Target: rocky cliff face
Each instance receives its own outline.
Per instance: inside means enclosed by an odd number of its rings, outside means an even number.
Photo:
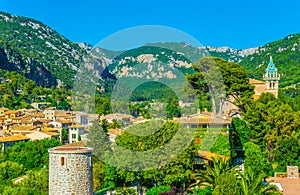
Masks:
[[[4,69],[21,73],[29,79],[30,79],[35,81],[37,85],[46,86],[44,87],[56,86],[57,84],[57,78],[56,78],[42,65],[34,59],[32,58],[25,58],[21,55],[16,53],[11,53],[8,50],[0,48],[0,64],[2,69]]]
[[[23,17],[15,16],[6,13],[0,12],[0,49],[1,53],[0,68],[15,71],[33,80],[38,84],[44,86],[54,86],[61,83],[71,86],[73,82],[74,75],[80,65],[82,56],[88,52],[77,45],[79,44],[73,43],[47,26],[35,20]]]

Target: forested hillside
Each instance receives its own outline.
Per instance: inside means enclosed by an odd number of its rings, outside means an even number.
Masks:
[[[300,34],[295,34],[287,36],[283,39],[270,43],[266,44],[265,46],[259,47],[258,51],[253,54],[248,56],[241,61],[240,64],[245,67],[248,72],[250,77],[258,79],[262,79],[262,76],[266,68],[269,61],[271,55],[281,77],[280,86],[281,87],[291,86],[292,85],[300,82],[300,72],[299,68],[300,62]]]
[[[1,69],[5,69],[11,71],[15,71],[34,81],[39,85],[46,86],[55,86],[61,83],[71,86],[72,84],[74,75],[79,65],[81,56],[87,52],[78,46],[78,44],[73,43],[66,38],[42,23],[30,18],[15,16],[6,13],[0,12],[0,65]]]

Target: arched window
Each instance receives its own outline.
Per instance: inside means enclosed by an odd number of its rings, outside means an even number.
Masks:
[[[65,157],[61,157],[61,166],[64,166],[65,164]]]
[[[272,83],[269,84],[270,90],[272,87]]]

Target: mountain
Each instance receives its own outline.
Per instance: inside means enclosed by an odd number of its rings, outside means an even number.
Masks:
[[[6,13],[0,11],[0,65],[2,69],[6,69],[10,71],[15,71],[34,81],[39,85],[48,87],[51,86],[55,86],[62,83],[71,86],[73,81],[74,74],[75,74],[81,61],[81,56],[86,55],[86,50],[82,49],[79,45],[70,41],[47,26],[38,21],[29,18],[16,16]]]
[[[160,43],[149,43],[144,46],[126,51],[120,52],[115,52],[98,48],[102,53],[102,55],[107,56],[105,53],[114,54],[116,58],[112,59],[112,63],[108,65],[108,68],[111,73],[116,75],[117,79],[118,78],[126,76],[133,77],[147,77],[148,79],[152,77],[163,77],[163,75],[168,75],[172,78],[172,74],[166,74],[166,70],[162,70],[157,63],[160,62],[164,64],[166,68],[175,68],[179,70],[184,74],[193,72],[192,67],[192,63],[198,61],[201,57],[206,56],[213,56],[222,58],[231,61],[239,62],[245,57],[257,51],[257,48],[253,48],[245,50],[240,50],[232,49],[228,47],[217,48],[209,47],[196,47],[186,43],[182,42],[178,43],[174,42],[162,42]],[[151,64],[151,66],[148,65],[144,71],[139,74],[136,68],[134,69],[133,67],[138,64],[144,64],[142,63]]]
[[[258,48],[258,49],[255,53],[250,55],[246,57],[241,60],[240,64],[245,67],[248,72],[250,77],[258,79],[262,79],[262,76],[269,62],[270,56],[273,56],[273,61],[278,70],[281,78],[279,87],[283,87],[290,86],[296,84],[300,82],[300,38],[300,34],[294,34],[286,37],[280,40],[272,42]]]
[[[115,79],[126,76],[138,78],[142,76],[150,78],[158,78],[162,77],[171,78],[175,75],[173,70],[178,70],[184,73],[192,73],[191,65],[193,61],[198,61],[200,57],[209,55],[222,58],[231,61],[237,62],[244,66],[249,73],[249,77],[259,79],[261,78],[270,56],[272,55],[275,64],[278,68],[281,75],[280,87],[289,86],[300,82],[299,59],[299,47],[300,34],[290,35],[281,40],[273,42],[257,48],[253,48],[242,50],[225,47],[197,47],[184,43],[165,42],[161,43],[150,43],[138,48],[126,51],[113,51],[97,47],[84,43],[74,43],[58,33],[54,30],[40,22],[26,17],[14,16],[8,13],[0,12],[0,68],[11,71],[15,71],[34,81],[38,84],[46,87],[55,86],[62,84],[72,87],[74,79],[74,75],[82,68],[87,68],[103,78],[105,84],[105,78]],[[132,68],[138,64],[149,64],[150,62],[153,66],[147,66],[145,71],[140,74]],[[91,57],[95,63],[82,63]],[[168,70],[160,68],[163,64]],[[83,64],[87,65],[87,67],[79,67]],[[105,64],[109,66],[104,67]]]
[[[191,61],[187,58],[181,53],[168,49],[160,47],[154,46],[143,46],[138,48],[126,51],[114,58],[113,62],[108,67],[111,73],[116,75],[117,78],[126,77],[154,78],[155,80],[156,77],[161,78],[165,77],[170,79],[174,78],[174,73],[172,70],[178,69],[183,73],[189,73],[193,72],[192,65]],[[139,64],[144,64],[145,69],[139,69],[134,65]]]
[[[0,11],[0,68],[11,71],[15,71],[34,81],[38,84],[46,87],[64,84],[71,87],[74,80],[74,76],[87,55],[97,59],[97,64],[87,68],[110,75],[107,69],[103,71],[101,65],[105,64],[109,64],[108,69],[117,76],[124,75],[124,71],[129,74],[128,68],[138,63],[160,61],[178,69],[184,73],[191,72],[191,62],[197,60],[202,56],[207,55],[207,49],[212,55],[234,61],[240,60],[241,56],[239,51],[228,48],[224,50],[224,48],[220,49],[211,47],[199,48],[194,47],[185,43],[162,43],[148,44],[142,47],[128,51],[111,51],[106,49],[94,47],[85,43],[74,43],[58,33],[54,30],[40,22],[26,17],[15,16]],[[163,74],[172,77],[170,72],[164,73],[157,71],[155,75],[159,77]]]
[[[254,53],[259,49],[257,48],[251,48],[242,50],[240,49],[235,49],[228,47],[216,47],[218,48],[208,46],[204,48],[210,53],[211,56],[222,58],[227,60],[230,61],[239,63],[240,62],[246,57]]]
[[[183,42],[179,43],[171,42],[165,42],[161,43],[156,43],[148,44],[146,45],[160,46],[158,47],[168,48],[174,51],[176,51],[182,53],[189,59],[192,61],[198,61],[200,57],[207,56],[212,56],[222,58],[228,60],[228,61],[239,62],[245,57],[256,52],[258,48],[251,48],[242,50],[240,49],[235,49],[228,47],[220,47],[202,46],[200,47],[192,46],[188,44]]]

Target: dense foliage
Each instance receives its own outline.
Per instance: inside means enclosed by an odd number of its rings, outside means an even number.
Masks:
[[[211,104],[212,108],[211,108],[214,113],[222,113],[223,106],[226,101],[230,102],[234,104],[239,107],[243,111],[245,111],[245,106],[251,102],[252,96],[254,93],[254,87],[249,84],[249,80],[246,73],[245,69],[238,64],[224,60],[219,58],[211,57],[203,57],[197,62],[193,64],[193,67],[197,72],[191,75],[187,75],[188,80],[194,88],[196,93],[200,96],[200,100],[204,97],[209,97]]]
[[[107,164],[102,164],[97,162],[97,166],[96,170],[98,180],[103,181],[103,183],[98,185],[99,189],[103,189],[107,190],[130,185],[135,183],[139,186],[152,187],[155,185],[167,185],[169,186],[174,185],[180,188],[183,187],[183,182],[189,181],[192,171],[195,155],[193,151],[194,149],[194,141],[191,145],[172,161],[166,164],[154,168],[137,171],[127,170],[119,168],[113,167]],[[178,124],[168,121],[167,122],[161,121],[153,121],[143,124],[130,126],[124,133],[116,138],[116,145],[129,149],[132,151],[143,151],[152,150],[161,146],[162,146],[170,141],[178,130]],[[105,133],[101,127],[95,123],[94,124],[90,135],[95,142],[101,144],[98,147],[104,148],[103,142],[94,140],[98,137],[101,140],[105,139]],[[126,154],[114,152],[122,162],[115,162],[125,164],[128,166],[139,166],[136,164],[131,164],[131,159],[137,157],[131,157]],[[149,163],[148,161],[157,161],[157,159],[153,159],[153,157],[145,156],[144,162]],[[170,158],[170,156],[164,155],[166,156],[161,156],[162,160],[165,158]],[[100,155],[102,159],[106,159],[108,157]],[[98,129],[98,131],[92,130],[94,129]]]
[[[40,140],[27,142],[20,142],[0,153],[0,193],[9,195],[14,194],[22,194],[26,195],[33,194],[48,194],[48,163],[49,165],[48,149],[60,145],[59,140],[49,139]]]
[[[260,96],[260,98],[251,105],[248,110],[245,116],[245,120],[248,122],[248,126],[251,131],[250,141],[254,142],[255,144],[259,145],[262,151],[267,151],[267,156],[268,162],[278,164],[278,169],[285,169],[285,167],[292,164],[295,165],[299,165],[300,146],[298,141],[300,133],[299,130],[299,111],[294,111],[290,105],[286,104],[279,99],[276,99],[271,93],[265,93]]]
[[[1,106],[7,108],[14,109],[31,108],[31,103],[36,102],[50,102],[51,104],[47,106],[54,106],[59,109],[63,109],[68,110],[71,108],[70,103],[70,99],[67,98],[71,96],[71,91],[62,86],[58,88],[50,87],[52,88],[44,88],[40,86],[37,86],[35,82],[31,80],[27,79],[23,76],[15,72],[10,72],[0,69],[0,77],[2,78],[2,82],[0,82],[0,98]]]
[[[250,168],[246,168],[243,173],[239,171],[234,167],[230,166],[230,162],[219,159],[213,159],[212,165],[206,165],[206,170],[200,170],[194,174],[194,182],[190,186],[190,190],[194,192],[192,193],[201,195],[204,194],[208,195],[213,194],[220,194],[227,195],[235,194],[248,195],[253,194],[257,195],[272,194],[280,194],[277,192],[277,187],[268,183],[264,184],[262,182],[265,175],[261,173],[257,173]]]

